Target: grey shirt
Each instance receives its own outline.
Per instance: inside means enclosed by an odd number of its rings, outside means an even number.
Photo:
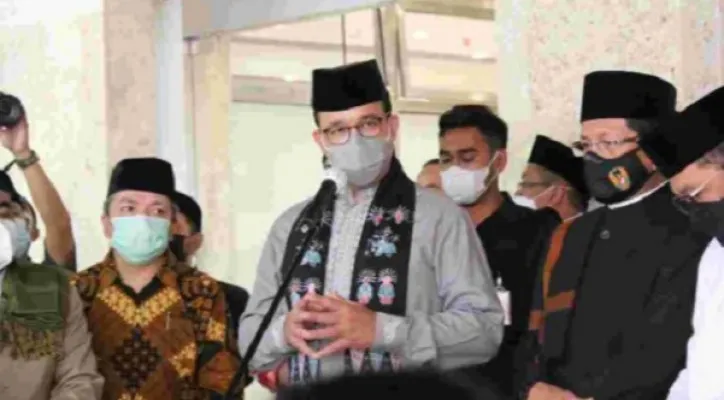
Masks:
[[[373,349],[397,353],[400,358],[402,368],[431,364],[442,369],[452,369],[486,362],[495,355],[502,339],[503,315],[483,249],[468,215],[448,198],[426,189],[418,188],[410,260],[406,318],[377,312],[377,332]],[[306,201],[290,208],[274,222],[262,252],[252,295],[239,326],[239,345],[242,355],[250,343],[282,281],[281,266],[290,230],[305,205]],[[326,272],[325,293],[335,292],[349,298],[355,256],[364,224],[374,193],[374,188],[358,194],[356,202],[349,196],[340,196],[336,203]],[[284,339],[283,326],[288,307],[283,301],[250,364],[251,371],[267,371],[296,352]],[[344,357],[340,354],[323,359],[321,365],[321,377],[332,377],[344,373]]]

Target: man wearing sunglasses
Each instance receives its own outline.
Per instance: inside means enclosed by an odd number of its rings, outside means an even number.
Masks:
[[[637,144],[641,139],[656,134],[651,129],[658,122],[674,113],[676,90],[670,83],[651,75],[622,71],[596,71],[585,76],[581,114],[582,139],[575,146],[583,153],[586,184],[592,196],[605,206],[560,225],[553,234],[534,296],[534,310],[531,314],[527,386],[522,386],[521,396],[530,400],[569,399],[663,399],[685,360],[686,343],[691,331],[690,324],[697,264],[709,238],[692,233],[687,218],[673,207],[671,191],[664,177]]]
[[[713,237],[699,263],[694,314],[693,319],[694,335],[689,339],[686,366],[669,392],[669,400],[711,400],[724,398],[724,383],[721,378],[721,361],[724,356],[721,340],[724,335],[724,269],[722,263],[724,259],[724,141],[724,88],[719,88],[688,107],[663,125],[658,134],[643,142],[641,146],[658,168],[670,181],[677,205],[691,220],[694,229],[700,230]]]

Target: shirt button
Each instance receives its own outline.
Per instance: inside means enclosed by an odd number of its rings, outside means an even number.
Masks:
[[[606,229],[602,230],[604,231],[601,231],[600,236],[601,239],[606,240],[610,238],[610,231]]]

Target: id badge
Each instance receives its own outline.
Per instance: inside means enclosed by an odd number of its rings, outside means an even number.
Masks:
[[[504,322],[505,326],[509,326],[512,322],[511,307],[511,295],[509,291],[503,286],[501,281],[502,280],[498,279],[496,290],[498,298],[502,307],[504,316]]]

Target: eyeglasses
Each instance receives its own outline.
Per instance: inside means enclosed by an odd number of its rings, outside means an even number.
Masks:
[[[602,152],[610,152],[621,146],[632,143],[638,143],[639,138],[635,137],[626,138],[617,140],[604,140],[596,141],[582,140],[573,142],[572,145],[573,149],[580,155],[591,151],[598,150]]]
[[[547,187],[551,185],[551,183],[549,182],[540,182],[526,181],[522,181],[518,183],[518,187],[521,189],[531,189],[537,187]]]
[[[678,210],[687,215],[690,214],[690,209],[692,204],[697,202],[697,198],[709,183],[713,180],[714,176],[712,176],[704,181],[701,185],[689,193],[680,195],[676,195],[672,197],[672,201],[674,205]]]
[[[321,132],[326,140],[330,145],[341,145],[347,143],[351,136],[353,130],[364,137],[375,137],[381,134],[383,122],[389,116],[373,116],[365,117],[356,124],[352,126],[334,127],[322,129]]]

